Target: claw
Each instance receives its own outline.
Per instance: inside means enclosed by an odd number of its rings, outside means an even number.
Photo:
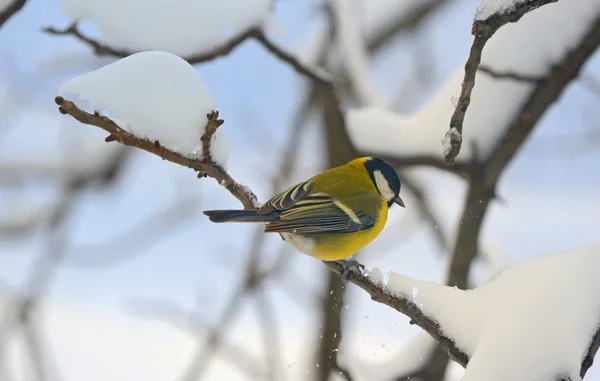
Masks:
[[[341,275],[341,279],[343,284],[347,284],[349,280],[348,278],[349,274],[355,270],[363,274],[366,266],[351,258],[346,259],[337,261],[343,266],[343,270]]]

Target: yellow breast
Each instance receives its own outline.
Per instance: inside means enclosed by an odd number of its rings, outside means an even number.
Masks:
[[[380,233],[385,225],[387,218],[388,208],[382,198],[382,206],[379,219],[371,229],[353,233],[345,233],[331,234],[320,236],[315,239],[316,244],[313,247],[309,255],[317,258],[321,260],[326,260],[330,261],[343,259],[352,255],[372,242]]]

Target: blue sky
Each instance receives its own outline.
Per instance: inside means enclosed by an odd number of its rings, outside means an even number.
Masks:
[[[133,297],[157,297],[175,301],[191,308],[199,299],[205,321],[216,322],[225,302],[238,284],[252,227],[212,225],[200,214],[201,210],[237,206],[236,201],[210,179],[197,180],[193,172],[136,151],[116,188],[84,193],[69,224],[74,250],[47,292],[43,327],[65,380],[78,379],[88,370],[97,378],[170,380],[183,366],[192,342],[165,324],[132,317],[123,311],[124,304]],[[600,239],[597,216],[600,211],[600,146],[597,104],[600,98],[574,82],[550,112],[503,176],[499,192],[508,203],[493,206],[485,225],[484,238],[500,248],[508,265],[527,257],[581,245]],[[114,60],[94,57],[87,47],[72,39],[47,36],[39,30],[44,25],[64,26],[67,22],[54,0],[30,0],[24,10],[0,29],[0,104],[1,160],[11,163],[26,159],[48,164],[64,153],[64,134],[79,134],[102,142],[104,134],[59,116],[53,101],[60,83]],[[276,172],[291,118],[301,98],[303,79],[251,41],[236,49],[230,56],[196,67],[208,86],[223,119],[231,145],[229,172],[238,180],[249,185],[262,200],[270,196],[268,182]],[[376,266],[424,279],[443,280],[444,262],[427,229],[418,224],[415,233],[395,244],[398,229],[410,226],[409,210],[395,210],[381,237],[362,255],[368,266]],[[372,361],[395,360],[401,344],[417,331],[394,312],[369,300],[361,291],[351,289],[346,323],[352,327],[347,340],[348,353]],[[434,59],[430,93],[420,98],[422,103],[463,60],[471,42],[470,23],[477,4],[475,0],[455,1],[424,26]],[[295,301],[276,284],[269,284],[269,294],[276,306],[288,368],[303,374],[303,365],[312,362],[305,348],[316,338],[318,312],[308,304]],[[180,199],[184,199],[183,207],[191,214],[181,222],[171,222],[172,232],[163,239],[152,239],[150,245],[114,266],[92,265],[118,256],[124,241],[109,245],[110,252],[78,251],[77,247],[106,241]],[[19,288],[44,243],[42,233],[30,240],[0,243],[0,278]],[[450,176],[427,169],[428,185],[436,206],[450,222],[459,215],[465,184]],[[309,29],[312,2],[279,1],[276,15],[289,34],[278,42],[291,48]],[[399,41],[396,48],[384,53],[374,66],[374,81],[384,94],[393,94],[401,76],[406,41]],[[307,294],[320,290],[324,268],[317,261],[291,252],[295,276],[283,281]],[[302,144],[301,162],[293,176],[298,181],[320,170],[320,138],[315,125],[309,125]],[[230,336],[247,346],[249,351],[260,353],[259,332],[251,307],[242,306],[244,311]],[[24,193],[3,192],[1,206],[16,198],[39,203],[57,195],[54,187],[32,182]],[[576,145],[574,150],[562,152],[563,136],[576,137],[584,131],[591,131],[590,138]],[[209,377],[245,378],[218,361]],[[265,257],[274,258],[280,247],[279,237],[269,236]],[[600,74],[600,59],[597,54],[584,71]],[[76,264],[89,263],[85,271]],[[11,93],[2,94],[11,85]]]

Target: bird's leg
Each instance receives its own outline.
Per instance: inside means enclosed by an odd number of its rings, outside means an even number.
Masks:
[[[337,262],[342,265],[343,269],[341,276],[343,284],[347,284],[348,282],[348,276],[353,270],[357,270],[360,272],[359,273],[363,274],[365,267],[364,265],[355,260],[351,258],[346,258],[348,259],[338,260]]]

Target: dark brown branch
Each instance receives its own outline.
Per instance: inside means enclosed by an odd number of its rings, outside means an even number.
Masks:
[[[356,268],[351,268],[348,276],[348,280],[368,293],[374,301],[384,304],[394,309],[410,318],[412,324],[415,324],[424,330],[437,341],[442,345],[452,359],[464,367],[468,362],[469,358],[465,353],[458,349],[454,341],[445,335],[438,322],[423,313],[419,306],[410,299],[394,295],[383,286],[364,275]],[[343,272],[344,266],[337,262],[324,262],[331,270],[339,274]]]
[[[506,135],[498,142],[491,156],[483,163],[474,163],[471,169],[472,175],[455,245],[448,275],[447,285],[456,286],[463,289],[467,287],[467,280],[470,267],[473,260],[479,251],[479,241],[481,228],[489,205],[494,197],[497,184],[505,168],[514,157],[543,115],[560,96],[569,83],[577,77],[581,68],[594,52],[600,44],[600,18],[597,18],[591,25],[588,31],[573,50],[566,55],[562,62],[556,64],[543,80],[539,82],[519,112],[508,126]],[[448,360],[437,358],[437,364],[429,364],[438,369],[445,369],[443,362]]]
[[[246,209],[251,209],[256,208],[257,198],[248,188],[238,183],[220,166],[214,162],[188,158],[166,148],[155,142],[137,137],[124,130],[109,118],[96,114],[90,114],[80,109],[73,103],[61,97],[56,97],[55,101],[59,107],[60,112],[71,116],[82,123],[98,127],[106,131],[113,136],[116,141],[127,146],[136,147],[156,155],[165,160],[190,168],[214,178],[217,182],[223,186],[235,197],[239,200]],[[218,113],[210,115],[207,124],[210,127],[212,123],[220,124],[221,123],[218,119]],[[203,148],[209,147],[209,144],[205,145],[203,143]],[[203,158],[210,154],[203,153]],[[212,130],[208,127],[207,131]],[[215,120],[211,120],[212,116]]]
[[[0,11],[0,27],[2,27],[4,23],[23,8],[27,1],[28,0],[14,0],[10,5],[6,6],[3,10],[1,8]]]
[[[600,347],[600,327],[594,335],[591,341],[590,345],[584,358],[582,362],[580,373],[580,377],[583,379],[589,369],[593,364],[595,356],[597,352]]]
[[[506,71],[497,71],[485,66],[480,65],[477,70],[486,74],[495,79],[505,79],[534,84],[538,84],[539,82],[543,81],[544,77],[540,77],[522,74],[516,72]]]
[[[46,27],[42,30],[49,34],[61,36],[69,35],[91,47],[96,55],[103,56],[126,57],[137,52],[124,49],[119,49],[106,45],[99,41],[85,35],[79,30],[77,21],[64,29],[59,29],[52,27]],[[237,47],[245,41],[252,35],[258,32],[256,29],[250,29],[230,39],[221,45],[207,51],[183,58],[191,64],[197,64],[214,60],[214,59],[228,55]]]
[[[465,73],[460,94],[456,108],[451,118],[449,130],[447,131],[446,136],[450,143],[450,148],[444,151],[445,160],[447,164],[451,165],[459,154],[462,143],[463,122],[470,103],[472,90],[475,85],[476,72],[481,61],[481,57],[483,49],[488,40],[504,25],[508,23],[516,22],[524,15],[529,12],[546,4],[555,2],[558,0],[532,0],[516,5],[512,11],[495,14],[484,20],[475,20],[472,27],[472,33],[475,37],[465,66]]]

